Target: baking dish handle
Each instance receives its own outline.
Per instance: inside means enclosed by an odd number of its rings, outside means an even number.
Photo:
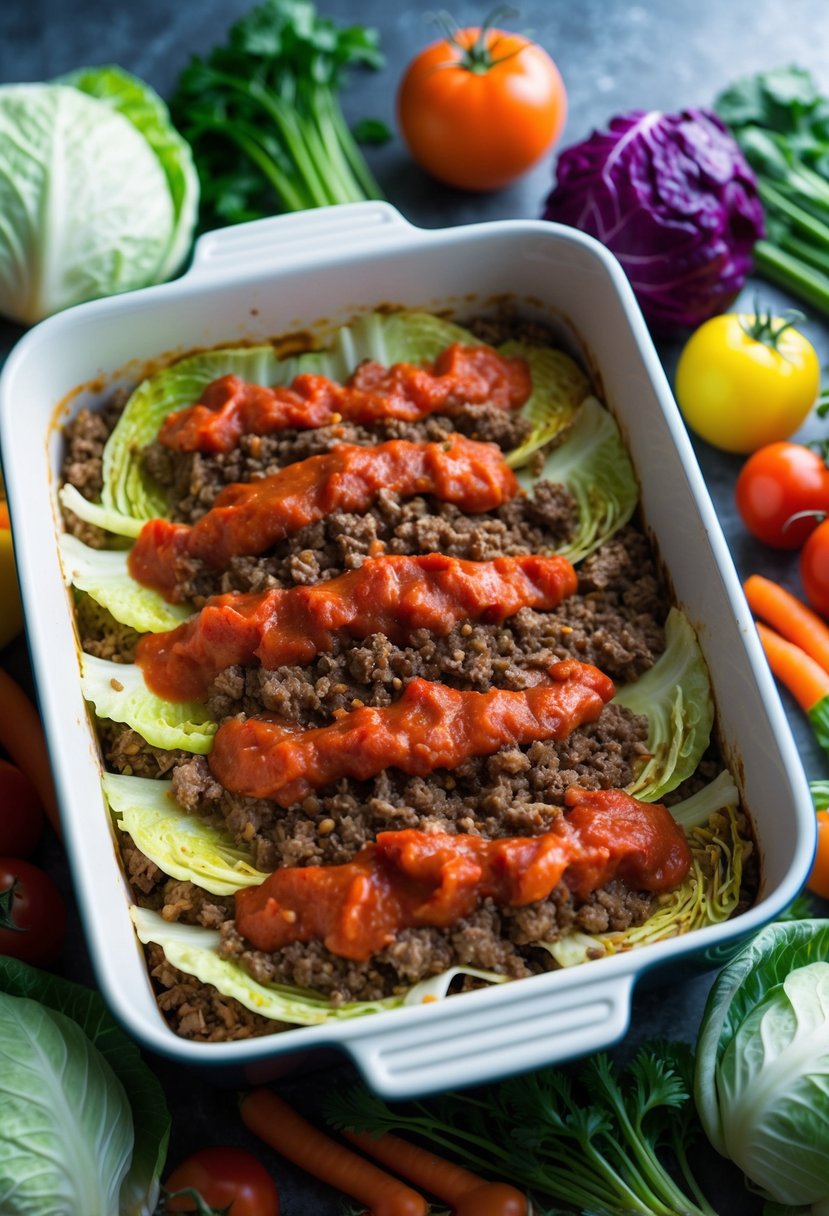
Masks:
[[[249,269],[269,271],[291,264],[324,258],[329,261],[339,252],[349,254],[398,242],[403,236],[417,231],[392,205],[380,201],[333,205],[271,217],[213,231],[198,238],[192,262],[184,277],[189,281],[206,279],[231,270],[235,273]]]
[[[375,1019],[349,1026],[348,1050],[371,1089],[391,1101],[477,1084],[483,1060],[487,1076],[496,1079],[550,1065],[608,1047],[623,1036],[628,1028],[634,979],[629,971],[592,980],[581,971],[558,973],[565,986],[550,990],[548,975],[539,991],[531,978],[486,991],[488,1003],[473,1009],[466,998],[456,1002],[452,997],[433,1006],[433,1015],[407,1025],[392,1022],[378,1033]]]

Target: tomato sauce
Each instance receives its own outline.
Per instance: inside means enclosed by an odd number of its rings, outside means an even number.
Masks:
[[[235,897],[237,930],[258,950],[274,952],[292,943],[320,939],[333,954],[360,962],[392,943],[405,927],[447,927],[470,914],[487,897],[501,906],[522,906],[546,899],[563,880],[580,900],[617,877],[635,890],[659,892],[679,885],[691,866],[691,853],[683,831],[662,804],[641,803],[619,789],[590,791],[571,786],[565,798],[569,811],[539,836],[489,840],[473,836],[421,832],[415,829],[381,833],[348,863],[334,866],[286,867],[271,874],[259,887],[240,890]]]
[[[219,726],[208,761],[213,777],[228,790],[255,798],[272,799],[285,808],[344,776],[363,781],[393,766],[410,775],[426,775],[438,769],[453,769],[470,757],[491,755],[504,746],[565,738],[582,723],[595,721],[615,691],[612,681],[594,666],[570,659],[553,664],[545,681],[522,691],[492,689],[485,693],[459,690],[420,678],[412,679],[394,705],[378,708],[365,706],[343,713],[339,719],[323,727],[303,731],[274,718],[231,719]]]
[[[158,435],[161,444],[181,452],[223,453],[231,451],[245,434],[266,435],[289,428],[312,429],[347,419],[365,425],[387,418],[415,421],[439,410],[449,412],[463,404],[491,403],[503,409],[515,409],[525,403],[533,387],[527,362],[521,357],[504,357],[488,346],[466,346],[456,343],[448,347],[428,368],[401,362],[388,368],[369,360],[360,365],[344,386],[319,374],[301,373],[287,386],[264,387],[228,374],[207,385],[197,403],[167,416]]]
[[[287,465],[273,475],[253,482],[228,484],[219,494],[210,510],[193,525],[177,524],[161,518],[146,522],[128,556],[129,571],[136,580],[175,600],[180,576],[195,558],[214,570],[225,570],[234,556],[259,555],[284,538],[336,511],[365,513],[384,489],[405,498],[427,493],[473,514],[491,510],[518,494],[518,483],[497,445],[451,435],[446,441],[425,443],[396,440],[373,446],[339,445],[330,452]]]
[[[525,606],[549,611],[577,589],[577,575],[570,561],[560,556],[500,557],[490,561],[469,561],[436,554],[414,556],[386,555],[367,559],[360,568],[315,585],[211,597],[198,614],[171,631],[142,636],[135,656],[150,690],[167,700],[182,701],[205,696],[214,677],[233,664],[251,664],[256,660],[268,669],[311,662],[317,654],[332,651],[336,637],[364,638],[378,632],[400,645],[416,630],[425,629],[438,636],[447,635],[458,621],[473,619],[498,624]]]

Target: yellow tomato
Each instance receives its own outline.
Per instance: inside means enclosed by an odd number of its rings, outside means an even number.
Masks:
[[[763,315],[724,314],[708,320],[696,330],[682,350],[676,371],[675,390],[677,402],[688,426],[707,442],[724,451],[748,455],[766,444],[787,439],[800,427],[818,398],[820,386],[820,363],[813,345],[786,319]]]
[[[18,585],[9,519],[8,510],[4,501],[0,500],[0,648],[4,647],[20,633],[23,625],[23,617]]]

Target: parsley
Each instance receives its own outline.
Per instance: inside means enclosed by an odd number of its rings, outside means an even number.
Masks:
[[[202,229],[245,221],[281,211],[291,211],[382,196],[340,109],[339,96],[347,68],[356,64],[378,69],[383,64],[376,31],[362,26],[343,27],[318,15],[310,0],[266,0],[230,28],[225,45],[215,47],[204,60],[194,56],[181,75],[169,105],[174,123],[192,147],[201,186],[201,225]],[[374,142],[381,132],[372,124]]]

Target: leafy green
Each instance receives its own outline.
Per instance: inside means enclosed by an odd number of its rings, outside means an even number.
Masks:
[[[754,247],[755,266],[762,275],[829,315],[829,100],[822,96],[812,76],[804,69],[793,67],[757,73],[740,79],[720,94],[715,103],[719,116],[730,127],[756,175],[766,218],[767,236]]]
[[[122,1032],[97,992],[8,957],[0,957],[0,1154],[0,1210],[10,1216],[78,1216],[148,1216],[155,1209],[171,1123],[160,1083],[143,1061],[135,1044]]]
[[[829,921],[812,919],[771,923],[748,941],[715,980],[704,1010],[698,1039],[695,1085],[696,1103],[705,1132],[718,1152],[736,1162],[753,1188],[779,1205],[814,1205],[813,1212],[824,1211],[829,1187],[829,1157],[825,1149],[829,1134]]]
[[[169,603],[156,592],[137,583],[127,569],[127,555],[125,551],[93,549],[66,532],[60,539],[60,553],[65,575],[75,588],[88,594],[111,614],[115,620],[140,632],[161,632],[174,628],[191,614],[192,609],[184,605]]]
[[[715,780],[694,795],[670,808],[674,816],[685,828],[692,855],[692,866],[687,876],[677,888],[661,895],[652,914],[642,923],[623,930],[594,934],[573,931],[553,943],[541,943],[561,967],[566,967],[668,939],[729,919],[738,908],[743,872],[743,857],[748,844],[741,834],[737,810],[739,794],[729,773],[724,771]]]
[[[695,771],[709,743],[714,714],[714,709],[707,667],[695,634],[683,613],[673,606],[665,624],[666,648],[653,667],[635,682],[619,689],[612,701],[648,718],[648,758],[626,791],[644,801],[657,801]]]
[[[592,553],[631,518],[638,500],[638,487],[632,466],[617,426],[610,414],[594,397],[588,397],[577,412],[573,424],[563,435],[560,443],[546,459],[539,476],[523,470],[518,479],[529,490],[537,480],[543,479],[564,485],[574,497],[578,506],[579,522],[576,534],[556,551],[575,563]]]
[[[194,56],[180,76],[170,105],[177,125],[193,148],[202,188],[201,225],[206,228],[253,219],[273,213],[382,197],[341,111],[339,98],[349,66],[381,67],[382,61],[376,31],[360,26],[339,27],[333,20],[319,16],[310,0],[265,0],[232,26],[224,44],[214,48],[204,59]]]
[[[164,171],[147,139],[124,114],[72,87],[59,84],[24,84],[0,86],[0,313],[27,326],[73,304],[158,282],[168,254],[175,225],[174,208]]]
[[[199,754],[205,754],[210,751],[217,724],[209,719],[206,708],[199,702],[171,702],[158,697],[147,689],[141,669],[135,665],[115,663],[84,653],[81,657],[81,687],[84,698],[93,705],[99,718],[127,724],[153,746],[169,750],[177,748]]]
[[[214,894],[231,895],[241,888],[260,884],[268,874],[255,868],[249,851],[237,846],[227,834],[182,809],[171,795],[172,782],[106,773],[102,779],[105,795],[119,827],[129,834],[140,851],[173,878],[189,881]]]
[[[547,1069],[508,1080],[487,1090],[452,1093],[393,1109],[363,1086],[328,1091],[323,1102],[323,1113],[332,1127],[381,1134],[386,1131],[414,1133],[483,1175],[513,1181],[531,1192],[539,1206],[549,1199],[592,1216],[618,1216],[623,1212],[676,1216],[715,1216],[689,1169],[687,1150],[700,1135],[689,1093],[693,1068],[692,1053],[685,1043],[646,1043],[621,1073],[605,1053],[588,1058],[573,1077],[563,1070]],[[676,1169],[684,1186],[673,1179]]]
[[[546,347],[530,347],[511,340],[498,347],[501,353],[508,356],[523,355],[530,367],[533,388],[529,399],[522,408],[522,413],[531,419],[534,427],[525,442],[508,454],[507,463],[514,468],[521,468],[533,454],[551,442],[574,420],[577,411],[590,394],[589,382],[578,364],[562,350]]]
[[[128,119],[145,138],[153,151],[164,173],[173,207],[174,222],[167,251],[154,276],[154,281],[165,281],[179,269],[190,248],[196,223],[199,197],[199,181],[189,144],[172,125],[168,108],[158,94],[143,81],[116,66],[85,67],[62,77],[57,83],[69,84],[80,91],[105,103]]]
[[[278,984],[263,984],[253,979],[238,963],[222,958],[218,952],[220,932],[165,920],[155,912],[134,905],[131,914],[139,939],[144,943],[153,942],[161,946],[169,963],[178,969],[214,987],[224,995],[238,1000],[243,1006],[265,1017],[297,1025],[312,1025],[364,1016],[372,1013],[445,997],[452,979],[458,974],[468,974],[494,983],[505,982],[504,976],[468,967],[456,967],[413,986],[408,992],[374,1001],[350,1002],[335,1006],[315,992]]]

